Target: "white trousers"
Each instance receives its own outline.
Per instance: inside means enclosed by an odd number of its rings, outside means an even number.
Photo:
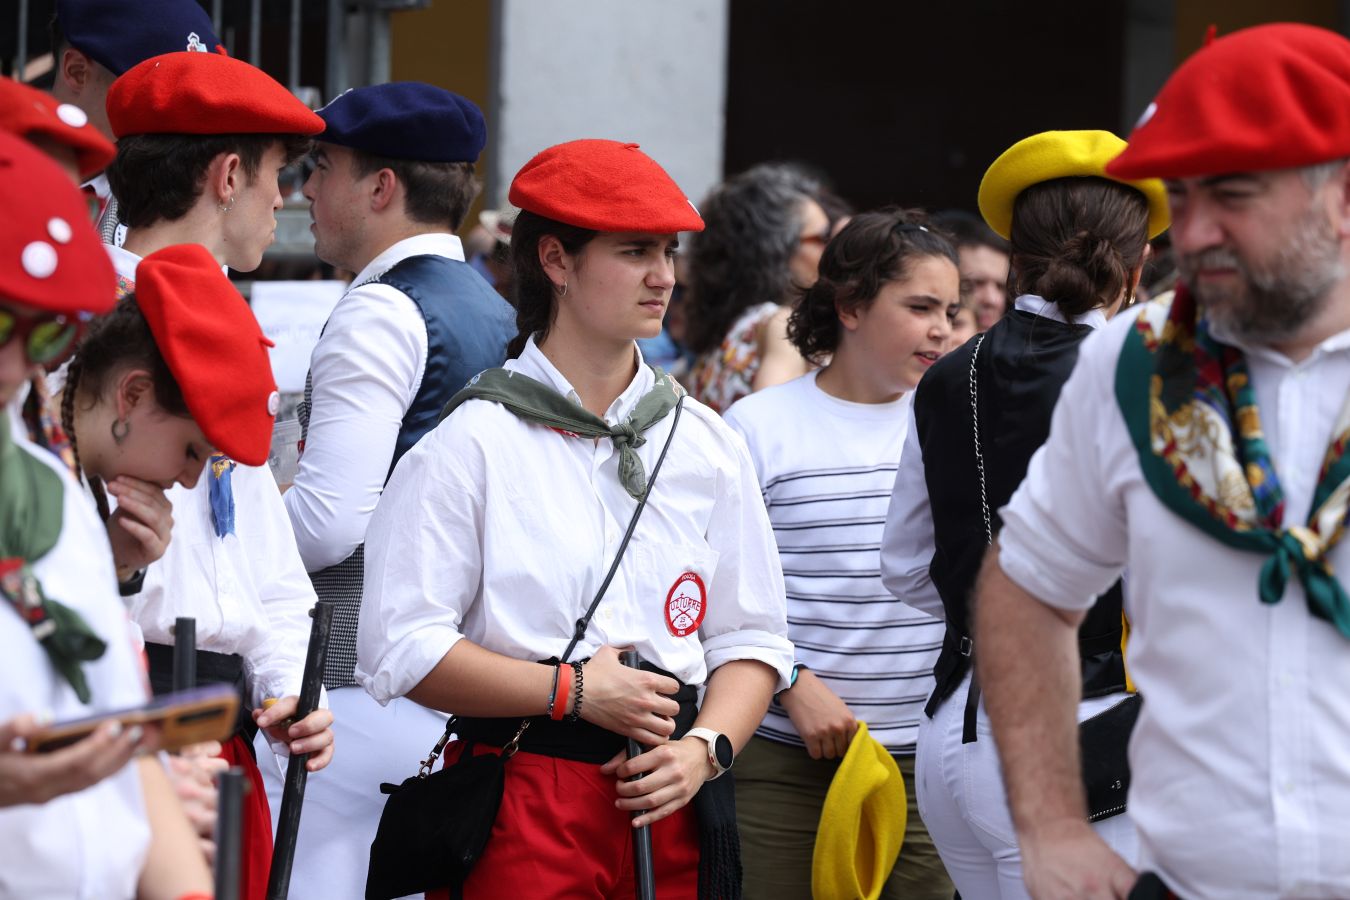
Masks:
[[[447,716],[400,697],[383,708],[358,685],[327,692],[329,706],[334,716],[335,754],[330,766],[308,776],[289,891],[290,900],[361,900],[364,896],[369,852],[386,798],[378,789],[382,781],[397,784],[416,773],[420,762],[443,732]],[[261,734],[255,743],[275,826],[280,809],[287,759],[273,756]]]
[[[917,807],[962,900],[1022,900],[1029,897],[1022,876],[1021,857],[1005,791],[997,750],[982,701],[977,716],[977,741],[965,745],[961,742],[970,679],[969,675],[959,688],[945,701],[932,719],[921,717],[916,756]],[[1134,827],[1126,813],[1093,824],[1098,834],[1130,865],[1137,865],[1138,841]],[[1122,700],[1124,693],[1082,701],[1077,714],[1080,721]]]

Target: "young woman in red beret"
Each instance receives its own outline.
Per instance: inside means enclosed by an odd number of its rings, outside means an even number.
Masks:
[[[516,896],[524,883],[535,896],[632,896],[632,828],[651,824],[657,889],[660,897],[735,896],[734,819],[724,773],[790,672],[782,577],[760,493],[744,444],[706,407],[687,397],[668,376],[645,365],[634,340],[657,335],[671,290],[678,232],[701,229],[703,221],[667,174],[633,144],[579,140],[540,152],[514,179],[509,200],[522,209],[511,240],[519,331],[504,369],[485,371],[451,402],[446,419],[401,460],[373,517],[367,542],[365,597],[358,638],[358,679],[381,701],[403,695],[458,717],[449,757],[501,753],[505,759],[505,794],[484,853],[463,884],[465,898]],[[617,568],[569,658],[559,662],[617,556]],[[655,484],[625,547],[625,532],[652,478]],[[619,649],[637,649],[645,670],[624,668]],[[625,761],[627,738],[638,740],[646,752]]]
[[[115,590],[114,568],[104,529],[64,464],[29,440],[13,419],[22,391],[45,367],[57,364],[72,351],[86,316],[106,312],[113,302],[114,274],[90,225],[85,200],[57,165],[17,138],[0,132],[0,203],[8,212],[0,226],[0,508],[0,720],[0,842],[7,860],[0,868],[0,895],[11,897],[204,897],[211,887],[209,873],[157,757],[142,755],[153,741],[140,729],[107,724],[73,745],[51,753],[29,754],[15,746],[39,730],[40,720],[69,721],[141,705],[148,699],[137,649]]]
[[[80,465],[112,534],[144,527],[122,516],[164,499],[138,485],[191,491],[216,452],[250,466],[264,463],[268,452],[277,397],[267,352],[269,345],[248,308],[204,246],[187,244],[162,249],[140,261],[135,291],[91,327],[69,367],[62,399],[63,422]],[[287,728],[281,721],[295,709],[294,693],[266,710],[259,694],[282,691],[252,671],[248,680],[241,656],[198,649],[199,680],[235,683],[250,717],[241,717],[241,730],[253,725],[266,731],[270,740],[294,753],[310,753],[309,770],[321,769],[332,756],[331,715],[323,708]],[[252,735],[238,732],[225,743],[223,758],[246,769],[253,785],[245,817],[245,880],[264,891],[270,853],[270,819],[259,773],[252,755]],[[146,636],[152,685],[159,694],[172,687],[160,676],[172,648],[156,645],[185,607],[148,603],[143,591],[130,602],[133,614]],[[195,591],[198,632],[212,639],[219,633],[238,641],[238,612],[199,602],[222,590],[215,572],[192,569],[194,577],[177,579],[177,590]],[[271,530],[258,532],[258,539],[284,546],[293,540],[283,514]],[[306,608],[297,603],[288,624],[294,634],[304,633]],[[179,548],[182,524],[174,523],[170,547],[181,555],[201,549],[193,544]],[[254,645],[261,659],[279,636],[267,635]],[[231,518],[235,511],[214,507],[205,514]],[[118,502],[114,512],[103,493],[105,484]],[[149,566],[151,572],[171,558],[167,555]]]

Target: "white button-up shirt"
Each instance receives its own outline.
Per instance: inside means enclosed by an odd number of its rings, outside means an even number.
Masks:
[[[209,463],[196,486],[190,490],[177,485],[165,493],[173,506],[174,525],[168,550],[160,560],[148,566],[142,591],[130,598],[132,614],[148,642],[173,645],[172,627],[179,615],[196,618],[197,649],[243,656],[254,709],[266,698],[299,695],[311,625],[308,613],[316,601],[314,589],[300,559],[280,495],[268,468],[237,465],[231,475],[235,506],[235,532],[218,538],[212,523],[209,494],[213,476]],[[284,743],[273,746],[284,753]]]
[[[311,391],[309,423],[298,472],[284,499],[306,568],[313,573],[346,560],[365,539],[366,529],[385,484],[403,419],[420,389],[428,352],[426,323],[415,303],[399,290],[384,284],[366,284],[409,256],[434,255],[464,261],[460,238],[448,233],[420,234],[397,242],[376,257],[354,278],[353,285],[335,307],[313,352],[310,365]]]
[[[1131,673],[1146,701],[1131,742],[1130,813],[1140,832],[1143,862],[1183,896],[1238,898],[1343,898],[1350,895],[1350,670],[1350,643],[1331,624],[1310,615],[1299,579],[1291,577],[1281,602],[1267,606],[1258,599],[1258,576],[1265,557],[1223,546],[1163,506],[1146,483],[1116,400],[1114,385],[1120,348],[1136,316],[1128,313],[1088,339],[1055,411],[1050,439],[1032,460],[1026,480],[1003,512],[1000,564],[1012,580],[1051,606],[1082,611],[1128,566],[1126,609],[1132,624],[1129,653]],[[1244,347],[1267,441],[1284,490],[1286,524],[1304,524],[1335,419],[1350,393],[1350,332],[1342,332],[1297,364],[1266,347]],[[1350,543],[1341,542],[1328,557],[1336,572],[1350,571]]]
[[[108,647],[101,658],[82,665],[92,696],[89,705],[81,703],[68,683],[56,673],[39,642],[7,601],[0,602],[0,722],[24,713],[47,714],[57,723],[144,704],[149,698],[133,629],[115,590],[116,580],[106,533],[81,489],[56,457],[28,443],[19,430],[14,441],[61,476],[65,489],[62,530],[56,546],[32,566],[47,596],[76,610]],[[150,838],[139,773],[134,762],[87,789],[55,798],[44,804],[0,807],[0,897],[28,900],[102,900],[133,897]]]
[[[372,519],[366,543],[365,592],[358,633],[357,679],[380,703],[408,693],[462,637],[508,657],[535,660],[561,655],[611,563],[637,502],[621,487],[613,441],[572,437],[520,419],[498,403],[471,400],[420,441],[400,462]],[[783,688],[792,664],[781,566],[746,445],[712,412],[690,397],[653,492],[619,568],[573,658],[586,658],[602,645],[635,646],[643,658],[690,684],[702,684],[710,671],[731,660],[756,659],[776,669]],[[684,574],[696,574],[706,588],[704,617],[698,631],[677,637],[666,618]],[[572,387],[531,341],[519,359],[505,364],[579,402]],[[654,382],[650,369],[640,364],[637,375],[604,416],[612,424],[625,419]],[[649,429],[639,455],[649,476],[671,428],[673,413]]]

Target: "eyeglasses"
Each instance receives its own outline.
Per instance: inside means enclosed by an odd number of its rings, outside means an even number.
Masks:
[[[0,306],[0,347],[6,346],[14,339],[24,339],[24,349],[29,362],[36,365],[52,366],[64,360],[74,349],[82,324],[77,318],[60,315],[25,316]]]

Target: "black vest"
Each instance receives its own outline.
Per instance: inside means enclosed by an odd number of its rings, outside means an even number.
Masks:
[[[403,419],[385,480],[405,453],[437,424],[441,408],[475,375],[504,362],[507,344],[516,333],[514,310],[468,263],[435,255],[417,255],[400,261],[372,282],[389,285],[407,295],[421,312],[427,331],[428,347],[426,362],[419,389]],[[319,597],[336,603],[323,684],[330,689],[354,684],[355,650],[364,574],[364,545],[360,545],[345,561],[309,574]],[[299,410],[303,436],[308,430],[313,380],[307,377],[305,397]]]
[[[959,685],[970,666],[969,600],[986,548],[970,399],[970,369],[976,338],[939,360],[921,381],[914,399],[915,419],[932,513],[936,547],[929,573],[944,605],[947,631],[935,671],[937,686],[925,710],[930,716]],[[1031,457],[1048,437],[1053,409],[1076,361],[1080,342],[1093,330],[1088,326],[1067,324],[1023,311],[1012,311],[985,333],[976,364],[979,408],[979,428],[991,525],[995,537],[1002,526],[998,510],[1007,503],[1025,476]],[[1109,694],[1124,689],[1120,583],[1099,598],[1078,632],[1084,697]]]

